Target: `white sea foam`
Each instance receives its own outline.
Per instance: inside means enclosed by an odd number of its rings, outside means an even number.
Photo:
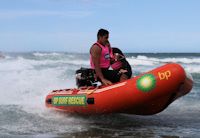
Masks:
[[[136,57],[133,57],[135,56],[129,57],[126,59],[128,60],[130,64],[135,65],[153,65],[163,63],[173,62],[176,63],[193,64],[200,64],[200,58],[176,58],[178,57],[174,58],[154,58],[141,55],[140,55]]]
[[[5,59],[11,59],[11,56],[5,55]]]
[[[49,60],[39,61],[35,60],[25,59],[23,57],[19,57],[14,60],[10,60],[2,62],[0,62],[0,73],[2,77],[0,77],[0,92],[2,96],[0,98],[0,104],[13,104],[17,102],[19,104],[20,102],[25,103],[27,104],[33,98],[38,98],[42,100],[42,104],[43,103],[44,97],[41,99],[41,95],[46,95],[50,90],[70,87],[75,86],[75,82],[70,80],[73,75],[71,74],[66,74],[66,70],[70,69],[72,67],[68,66],[61,67],[59,66],[55,66],[49,69],[47,65],[52,64],[58,64],[58,62],[56,62]],[[33,66],[41,66],[45,65],[45,67],[41,69],[38,69]]]
[[[1,116],[5,113],[4,117],[6,113],[11,111],[14,115],[12,116],[16,117],[20,114],[20,119],[18,119],[16,124],[12,125],[12,122],[6,123],[1,124],[1,129],[8,130],[8,131],[3,133],[25,134],[44,133],[63,133],[76,131],[81,131],[87,129],[87,127],[83,125],[76,125],[83,120],[77,118],[71,117],[67,117],[67,115],[54,112],[48,110],[45,106],[45,98],[47,94],[53,90],[57,89],[74,88],[75,86],[75,80],[73,74],[66,74],[66,72],[71,67],[63,67],[57,66],[49,68],[48,65],[51,64],[58,64],[58,62],[44,60],[45,64],[41,61],[26,59],[22,57],[18,57],[14,60],[4,61],[0,62],[0,102],[1,108],[5,107],[7,111],[2,112]],[[35,65],[40,66],[45,66],[45,68],[39,69],[34,67]],[[9,109],[11,104],[11,107],[14,105],[15,110]],[[70,123],[69,127],[65,126]],[[8,120],[12,120],[10,117]]]
[[[48,66],[52,66],[56,67],[63,66],[67,69],[67,68],[70,69],[70,68],[73,69],[72,66],[73,65],[87,67],[89,66],[89,60],[85,60],[79,59],[81,60],[76,59],[72,60],[73,59],[66,59],[52,60],[48,59],[42,60],[26,59],[20,56],[13,60],[2,61],[0,64],[0,67],[1,65],[0,71],[19,71],[27,69],[33,69],[35,67]]]
[[[27,61],[27,60],[22,57],[18,57],[17,59],[8,60],[0,62],[0,71],[5,71],[3,72],[10,71],[15,71],[19,70],[18,71],[26,69],[31,69],[33,68],[31,64],[28,62]]]
[[[50,53],[36,52],[32,54],[35,56],[41,57],[46,56],[59,56],[63,54],[59,53],[55,53],[57,52]]]
[[[190,73],[200,73],[200,66],[198,65],[193,65],[189,66],[186,66],[185,69],[186,70]]]
[[[130,65],[145,65],[150,66],[154,65],[154,61],[152,61],[146,60],[148,59],[144,56],[142,56],[138,57],[134,58],[136,57],[128,57],[127,60],[128,61]]]

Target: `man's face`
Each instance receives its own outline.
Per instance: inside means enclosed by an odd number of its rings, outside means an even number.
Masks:
[[[106,45],[107,41],[108,41],[109,35],[105,35],[101,37],[101,41],[103,45]]]

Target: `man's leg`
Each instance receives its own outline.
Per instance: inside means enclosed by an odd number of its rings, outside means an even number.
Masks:
[[[103,72],[104,77],[113,83],[119,82],[120,80],[120,76],[122,75],[117,72],[119,71],[114,70],[102,69],[102,74]]]

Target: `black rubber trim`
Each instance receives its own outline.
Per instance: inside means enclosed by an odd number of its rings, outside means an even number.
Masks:
[[[88,104],[94,104],[95,103],[94,98],[88,98],[87,101]]]
[[[52,99],[47,99],[46,102],[48,104],[52,104]]]

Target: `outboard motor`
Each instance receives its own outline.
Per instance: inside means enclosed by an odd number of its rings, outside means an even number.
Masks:
[[[83,68],[81,67],[80,69],[76,71],[76,84],[78,88],[84,86],[95,86],[95,84],[93,83],[97,82],[97,78],[94,70],[93,69]]]

